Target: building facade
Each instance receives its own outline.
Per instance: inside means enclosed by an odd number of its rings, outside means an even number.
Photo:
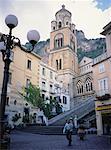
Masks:
[[[96,115],[97,127],[98,135],[105,134],[111,134],[111,93],[110,95],[111,91],[111,21],[110,23],[106,25],[103,29],[104,30],[101,34],[106,36],[106,45],[107,51],[103,54],[99,56],[93,60],[93,71],[94,85],[96,92],[96,99],[95,103]]]
[[[63,5],[61,10],[58,11],[55,15],[55,20],[51,22],[51,26],[50,41],[50,49],[49,60],[49,64],[52,68],[56,69],[58,76],[58,80],[63,83],[65,92],[66,91],[69,91],[70,93],[70,97],[73,97],[73,91],[71,86],[70,86],[74,77],[77,76],[78,72],[78,66],[77,49],[77,45],[75,31],[75,26],[72,22],[71,18],[72,14],[67,10],[66,10],[64,5]]]
[[[38,55],[34,53],[27,53],[19,48],[20,47],[15,47],[12,52],[11,59],[12,61],[10,66],[9,75],[8,89],[7,93],[6,108],[6,114],[10,115],[9,116],[9,120],[12,121],[12,117],[16,114],[19,114],[21,117],[22,118],[24,114],[24,108],[26,103],[23,99],[19,93],[20,92],[22,92],[22,88],[28,86],[30,82],[35,85],[38,85],[39,87],[39,74],[41,57]],[[1,92],[3,77],[3,72],[4,64],[2,60],[2,54],[0,53],[0,90],[0,94]],[[30,111],[35,112],[35,108],[33,108],[29,103]],[[37,108],[36,113],[37,111],[39,116],[39,112],[41,113]]]
[[[63,112],[68,110],[74,107],[78,102],[86,100],[90,97],[95,97],[95,88],[98,92],[102,90],[100,87],[105,84],[107,90],[110,83],[110,79],[108,79],[110,74],[110,58],[105,56],[110,56],[111,47],[110,42],[111,38],[109,30],[106,33],[106,28],[110,27],[106,27],[103,33],[106,37],[107,41],[107,54],[104,54],[97,58],[93,59],[85,57],[78,63],[77,51],[77,47],[76,32],[75,26],[72,22],[72,14],[67,10],[66,10],[64,5],[62,5],[62,9],[56,12],[55,16],[55,20],[51,21],[50,44],[48,47],[45,47],[45,51],[42,51],[42,57],[34,53],[29,54],[25,52],[18,47],[13,50],[12,57],[12,61],[10,69],[8,89],[7,102],[7,111],[14,111],[18,110],[18,113],[22,107],[21,106],[25,107],[23,101],[18,94],[18,90],[19,92],[23,86],[28,86],[30,82],[35,85],[39,85],[41,90],[41,94],[44,99],[47,103],[51,99],[56,98],[59,102],[63,109]],[[2,71],[0,71],[0,88],[1,90],[3,76]],[[104,69],[105,64],[105,68],[106,74],[99,74],[97,69],[101,62],[100,66],[99,68],[101,73]],[[0,70],[3,70],[3,63],[0,63]],[[100,111],[97,111],[97,116],[99,112],[99,118],[100,116]],[[101,61],[100,57],[105,58]],[[105,63],[106,59],[109,63]],[[98,87],[98,79],[100,83]],[[96,124],[99,126],[100,122]],[[101,63],[104,60],[104,64]],[[97,107],[98,110],[98,106]]]
[[[63,112],[69,110],[70,108],[70,99],[69,92],[64,92],[63,84],[62,83],[58,81],[58,76],[56,70],[51,67],[50,67],[46,64],[42,62],[40,64],[40,81],[39,85],[41,90],[42,98],[43,96],[44,101],[46,101],[46,103],[50,103],[50,100],[53,99],[57,100],[61,106],[62,108],[62,110]]]
[[[83,57],[83,58],[79,64],[79,72],[78,77],[77,75],[74,79],[73,77],[73,85],[74,89],[73,92],[74,90],[73,105],[72,105],[73,107],[75,103],[88,99],[88,98],[93,96],[94,95],[93,82],[93,73],[92,69],[93,59],[87,57]]]

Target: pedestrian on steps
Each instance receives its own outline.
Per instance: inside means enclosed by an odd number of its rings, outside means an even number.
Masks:
[[[66,137],[68,141],[68,146],[71,146],[72,141],[72,137],[73,127],[73,120],[71,119],[67,122],[66,120],[66,123],[64,127],[63,132],[64,133],[66,134]]]

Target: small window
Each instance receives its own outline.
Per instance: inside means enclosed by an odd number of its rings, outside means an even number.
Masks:
[[[45,75],[45,68],[42,68],[42,75],[46,76]]]
[[[50,100],[52,100],[52,96],[50,96]]]
[[[58,64],[58,60],[56,60],[56,67],[57,71],[59,68]]]
[[[12,74],[13,73],[9,72],[9,76],[8,81],[9,84],[12,84]]]
[[[67,99],[64,95],[63,98],[63,104],[67,104]]]
[[[26,88],[28,88],[30,84],[30,79],[26,79]]]
[[[50,78],[53,79],[53,74],[51,70],[50,73]]]
[[[53,87],[50,83],[50,92],[52,92],[52,89]]]
[[[86,63],[86,60],[84,60],[84,63]]]
[[[42,88],[45,88],[45,84],[46,86],[45,82],[42,82]]]
[[[66,22],[66,25],[68,25],[68,22]]]
[[[45,95],[43,93],[42,95],[43,101],[45,99]]]
[[[59,68],[61,71],[62,67],[62,60],[60,58],[59,63]]]
[[[108,87],[108,78],[104,78],[99,80],[98,79],[100,93],[104,95],[104,92],[107,93],[109,88]]]
[[[55,27],[53,27],[53,30],[55,30]]]
[[[99,73],[101,73],[105,71],[105,67],[103,63],[101,64],[99,64]]]
[[[28,60],[27,63],[27,69],[30,69],[31,71],[31,60]]]
[[[17,103],[16,99],[15,101],[14,99],[14,105],[18,104]]]
[[[49,100],[48,96],[47,98],[46,96],[46,100]]]
[[[59,28],[63,27],[62,26],[62,23],[60,21],[58,27]]]
[[[60,38],[60,43],[61,43],[60,47],[64,46],[63,45],[63,38]]]
[[[56,98],[60,104],[62,102],[60,96],[57,96]]]

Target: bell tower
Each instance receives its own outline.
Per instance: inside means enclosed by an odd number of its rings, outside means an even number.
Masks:
[[[62,9],[60,9],[57,13],[56,11],[55,17],[55,21],[54,19],[51,23],[50,43],[50,49],[49,62],[50,66],[51,66],[56,69],[58,73],[58,77],[60,81],[64,82],[64,84],[67,88],[72,82],[72,78],[74,78],[78,73],[78,67],[77,50],[77,46],[76,35],[75,26],[72,22],[71,18],[72,14],[67,10],[65,9],[65,5],[62,5]]]

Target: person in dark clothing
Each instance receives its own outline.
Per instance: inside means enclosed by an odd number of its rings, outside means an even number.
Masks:
[[[78,135],[80,139],[80,140],[84,140],[85,133],[85,129],[83,125],[80,125],[78,129]]]

